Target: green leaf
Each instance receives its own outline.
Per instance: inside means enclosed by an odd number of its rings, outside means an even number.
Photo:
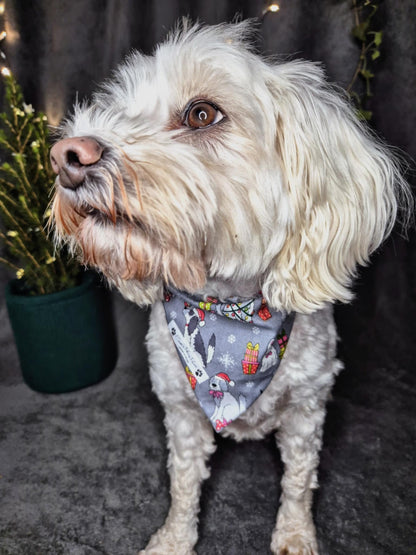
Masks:
[[[355,37],[362,42],[365,42],[367,30],[369,25],[369,21],[365,21],[360,23],[360,24],[353,28],[352,33],[354,37]]]
[[[366,79],[370,79],[374,77],[374,74],[368,69],[364,69],[360,71],[360,74]]]
[[[367,110],[359,109],[357,113],[357,115],[360,120],[364,120],[368,121],[371,120],[373,114],[372,112]]]
[[[380,56],[380,51],[377,49],[375,49],[372,51],[371,58],[373,61],[379,58]]]
[[[382,42],[383,32],[381,31],[377,31],[379,32],[370,32],[369,34],[373,35],[374,36],[373,40],[376,47],[380,46]]]

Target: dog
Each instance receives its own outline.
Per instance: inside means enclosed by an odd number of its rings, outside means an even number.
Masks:
[[[327,83],[320,65],[298,60],[278,63],[260,57],[252,47],[252,22],[204,26],[183,21],[149,57],[135,51],[93,97],[91,103],[76,104],[73,114],[60,126],[60,140],[51,148],[51,164],[57,175],[51,214],[58,244],[65,243],[87,265],[99,270],[125,297],[141,306],[152,306],[147,342],[152,386],[165,409],[172,504],[164,525],[151,538],[142,554],[187,554],[195,552],[201,483],[210,475],[208,460],[215,450],[215,432],[240,441],[275,434],[284,466],[280,505],[270,551],[282,555],[318,554],[318,545],[311,513],[312,493],[316,486],[326,402],[342,364],[336,357],[337,334],[333,317],[333,303],[352,301],[351,286],[359,265],[363,265],[391,231],[400,209],[408,205],[409,191],[398,162],[389,150],[358,120],[345,97]],[[204,311],[195,341],[201,341],[196,351],[186,339],[186,309]],[[245,397],[240,410],[211,420],[221,404],[221,393]],[[200,357],[214,332],[216,353]]]
[[[216,431],[219,431],[226,426],[227,426],[241,414],[246,408],[246,398],[241,394],[238,399],[229,391],[234,387],[235,383],[226,373],[222,372],[212,377],[209,384],[209,392],[213,397],[215,404],[215,410],[211,417],[210,417],[215,426]]]

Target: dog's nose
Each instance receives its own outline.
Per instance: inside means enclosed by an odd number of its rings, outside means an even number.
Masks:
[[[103,149],[95,139],[90,137],[75,137],[61,140],[54,145],[50,152],[50,158],[53,171],[59,175],[61,186],[68,188],[75,189],[81,185],[85,179],[86,167],[96,164],[101,158]]]

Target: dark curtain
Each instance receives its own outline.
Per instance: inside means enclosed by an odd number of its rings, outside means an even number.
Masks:
[[[82,0],[38,0],[34,2],[16,0],[5,3],[9,35],[6,44],[10,65],[23,86],[27,101],[46,111],[52,123],[57,123],[70,108],[74,100],[87,97],[98,83],[110,75],[112,69],[133,47],[149,54],[179,18],[186,15],[209,24],[232,20],[237,15],[242,18],[260,17],[267,3],[260,0],[222,0],[211,2],[200,0]],[[412,323],[416,315],[414,286],[415,278],[415,248],[412,231],[408,243],[396,233],[386,244],[381,256],[376,256],[370,269],[361,271],[362,280],[356,285],[361,302],[340,311],[340,321],[362,315],[362,342],[358,348],[365,351],[369,345],[377,344],[377,351],[371,348],[368,355],[395,360],[403,356],[408,360],[413,357],[414,332]],[[416,158],[416,101],[416,0],[383,0],[380,4],[373,23],[375,30],[383,30],[382,55],[374,64],[373,95],[369,107],[373,113],[372,126],[389,143],[400,149],[409,158]],[[259,28],[258,47],[260,51],[279,58],[300,57],[322,62],[330,80],[345,88],[352,78],[361,50],[350,34],[354,23],[351,0],[322,0],[316,3],[305,0],[281,0],[279,13],[265,15]],[[388,320],[392,340],[397,342],[393,352],[387,341],[381,343],[379,339]],[[346,336],[351,332],[351,341],[361,341],[347,325]],[[409,171],[409,180],[415,180]]]
[[[57,123],[70,108],[75,99],[87,97],[98,83],[110,75],[112,70],[133,47],[149,53],[180,17],[186,15],[210,24],[232,20],[237,14],[242,18],[260,17],[266,4],[261,0],[219,0],[211,3],[201,0],[38,0],[34,2],[15,0],[6,2],[6,28],[8,32],[5,47],[10,65],[23,87],[27,102],[46,111],[52,123]],[[362,270],[357,285],[359,302],[338,311],[341,328],[347,340],[356,345],[354,352],[345,347],[344,356],[357,364],[387,360],[396,365],[410,364],[416,354],[414,322],[416,317],[415,296],[415,243],[412,229],[407,242],[397,233],[388,241],[369,269]],[[387,142],[401,150],[409,159],[416,158],[416,0],[383,0],[376,14],[374,27],[383,31],[382,55],[374,64],[373,96],[369,107],[373,113],[372,126]],[[259,28],[258,47],[263,53],[281,58],[300,57],[322,62],[330,80],[345,88],[350,81],[359,58],[359,47],[350,35],[354,23],[350,0],[281,0],[279,13],[265,15]],[[414,169],[408,173],[409,180],[414,182]],[[389,341],[386,337],[385,326],[389,327]]]
[[[261,0],[219,0],[215,2],[200,0],[82,0],[38,0],[34,2],[16,0],[5,3],[9,35],[6,44],[10,65],[23,86],[27,101],[46,111],[52,123],[57,124],[76,98],[82,99],[88,96],[98,83],[110,75],[112,69],[133,47],[149,53],[171,28],[179,17],[186,15],[210,24],[232,20],[237,14],[243,18],[260,17],[267,3]],[[416,140],[414,130],[416,126],[416,0],[384,0],[375,15],[374,28],[383,32],[381,57],[374,63],[373,97],[369,106],[373,113],[372,126],[391,144],[400,149],[410,158],[416,158]],[[361,50],[350,34],[354,23],[351,0],[322,0],[316,3],[305,0],[281,0],[279,13],[265,15],[259,28],[258,47],[263,53],[281,58],[300,57],[324,63],[329,79],[344,87],[348,85],[354,72]],[[365,350],[369,344],[377,344],[381,358],[413,357],[415,302],[415,249],[412,231],[408,243],[397,234],[385,245],[382,256],[375,257],[371,269],[361,271],[363,285],[356,285],[361,301],[353,306],[354,316],[362,314],[362,346],[357,329],[351,330],[351,340]],[[392,350],[386,341],[380,344],[379,337],[386,322],[390,322],[391,334],[400,347]],[[347,308],[340,312],[340,319],[351,317]],[[414,179],[410,171],[409,180]]]
[[[46,111],[52,123],[57,123],[70,108],[75,99],[87,97],[133,47],[149,54],[179,18],[185,15],[209,24],[232,20],[237,15],[242,18],[260,17],[267,3],[260,0],[219,0],[211,3],[201,0],[38,0],[34,2],[15,0],[6,2],[6,13],[8,36],[5,44],[9,62],[23,87],[27,102]],[[337,314],[343,339],[340,349],[347,364],[371,368],[375,365],[388,363],[399,369],[403,365],[411,369],[416,355],[414,322],[416,318],[415,287],[416,252],[413,229],[405,241],[398,230],[375,257],[370,268],[361,270],[356,286],[358,301],[351,306],[338,308]],[[412,160],[416,157],[416,0],[383,0],[375,16],[374,27],[383,32],[381,57],[374,63],[373,95],[369,107],[373,113],[372,126],[388,143],[401,150],[410,163],[409,180],[414,183],[414,168]],[[354,72],[360,51],[351,34],[354,21],[350,0],[280,0],[280,12],[266,15],[259,26],[258,47],[261,52],[281,58],[299,57],[322,62],[330,79],[342,87],[347,87]]]

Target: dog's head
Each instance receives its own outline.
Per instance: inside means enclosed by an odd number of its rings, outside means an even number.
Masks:
[[[206,281],[230,284],[236,296],[244,289],[261,290],[268,303],[278,309],[312,312],[327,301],[348,301],[351,297],[349,286],[358,264],[364,264],[392,228],[401,197],[406,197],[406,185],[388,151],[363,128],[344,99],[326,84],[321,69],[315,64],[299,61],[277,64],[260,59],[247,44],[251,24],[243,23],[202,28],[185,24],[149,57],[134,52],[89,104],[75,106],[73,117],[62,126],[62,140],[51,149],[52,164],[58,175],[52,214],[59,239],[66,238],[86,263],[100,269],[125,295],[140,303],[150,303],[161,296],[164,282],[191,292],[203,289]]]
[[[212,391],[225,392],[229,391],[229,389],[235,385],[233,381],[229,378],[227,374],[221,373],[214,376],[210,379],[209,386]]]

